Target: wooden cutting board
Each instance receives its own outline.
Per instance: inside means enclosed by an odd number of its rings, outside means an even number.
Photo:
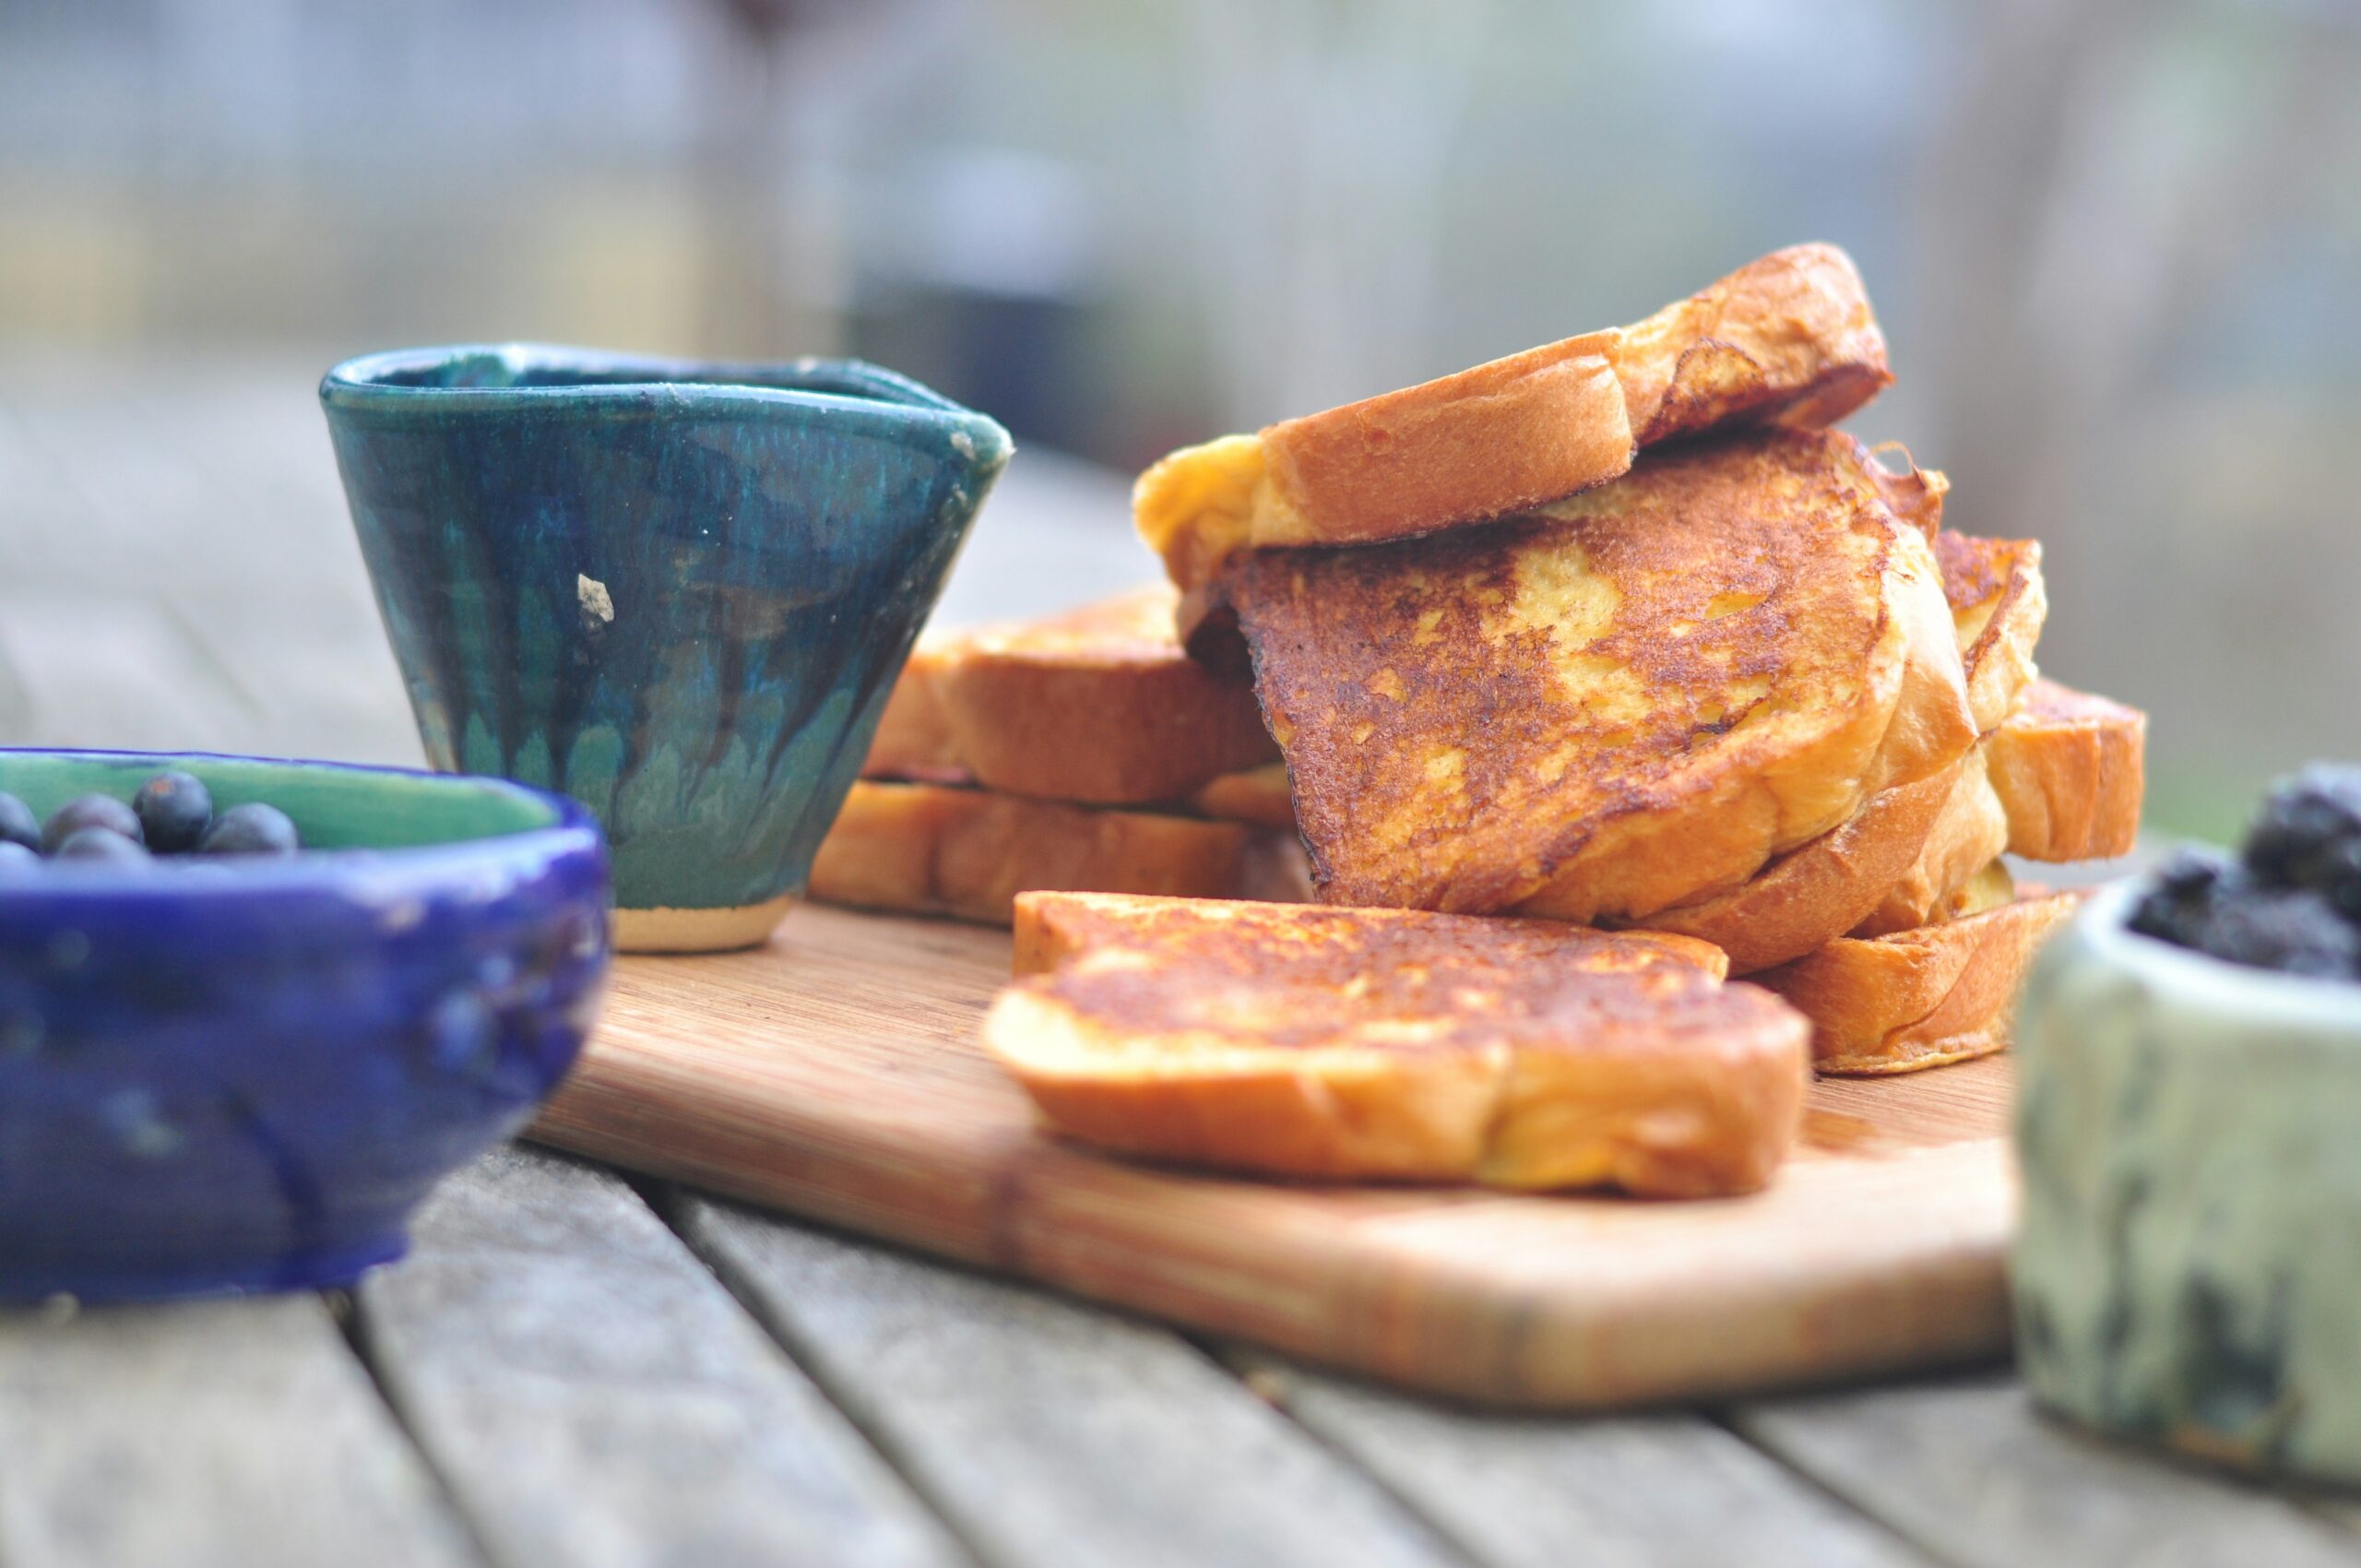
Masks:
[[[1769,1191],[1745,1199],[1679,1204],[1450,1190],[1276,1185],[1195,1175],[1100,1157],[1038,1133],[1026,1102],[974,1044],[979,1014],[1008,971],[1006,932],[808,907],[796,909],[769,947],[730,956],[619,960],[604,1022],[533,1135],[601,1158],[1376,1377],[1487,1402],[1536,1407],[1599,1407],[1726,1394],[1975,1360],[2007,1346],[2003,1253],[2015,1203],[2003,1132],[2009,1068],[1999,1059],[1883,1080],[1826,1080],[1813,1089],[1805,1143]]]

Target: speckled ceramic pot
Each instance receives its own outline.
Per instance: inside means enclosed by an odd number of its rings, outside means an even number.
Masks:
[[[736,367],[619,358],[571,350],[513,346],[420,350],[358,359],[331,371],[320,389],[355,522],[430,761],[439,769],[496,775],[565,792],[603,822],[614,854],[617,944],[635,950],[703,950],[762,942],[804,885],[814,852],[859,768],[884,703],[973,518],[1013,450],[1002,427],[898,375],[848,361]]]
[[[503,782],[391,770],[212,757],[0,751],[0,786],[43,814],[85,791],[129,796],[167,766],[204,778],[219,808],[259,799],[287,810],[315,851],[287,858],[54,862],[0,873],[0,1298],[122,1299],[342,1283],[403,1250],[405,1218],[434,1181],[518,1128],[572,1064],[594,1016],[607,958],[607,861],[597,826],[575,803]]]
[[[2016,1125],[2025,1209],[2013,1270],[2020,1360],[2034,1395],[2048,1408],[2093,1425],[2245,1469],[2361,1482],[2361,986],[2280,975],[2228,964],[2124,929],[2134,889],[2104,892],[2040,956],[2018,1013],[2019,1100]]]

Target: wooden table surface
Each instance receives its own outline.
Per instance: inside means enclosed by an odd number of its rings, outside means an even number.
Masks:
[[[2042,1420],[2007,1371],[1612,1420],[1501,1418],[1357,1385],[1064,1300],[520,1146],[496,1152],[442,1188],[419,1220],[412,1256],[346,1292],[138,1309],[0,1314],[0,1568],[639,1564],[1394,1565],[2361,1563],[2361,1503],[2272,1492],[2159,1462]],[[416,746],[346,523],[306,362],[243,361],[224,369],[184,362],[21,362],[0,368],[0,743],[186,746],[415,762]],[[987,514],[948,601],[958,616],[1034,611],[1145,576],[1116,475],[1023,453]]]

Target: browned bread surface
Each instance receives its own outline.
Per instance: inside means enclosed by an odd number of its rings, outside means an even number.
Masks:
[[[1294,837],[1227,822],[1081,806],[986,790],[925,784],[856,782],[814,861],[808,895],[823,902],[1007,924],[1018,893],[1038,888],[1287,899],[1309,897],[1308,872]]]
[[[941,780],[966,778],[1009,792],[1097,803],[1135,804],[1180,800],[1212,778],[1274,760],[1277,755],[1243,674],[1219,674],[1184,654],[1174,633],[1175,591],[1158,584],[1039,621],[931,636],[921,644],[897,683],[863,769],[866,776]]]
[[[1201,588],[1238,548],[1369,542],[1414,535],[1526,509],[1620,476],[1641,445],[1747,420],[1815,428],[1845,416],[1890,383],[1883,339],[1852,261],[1833,245],[1806,244],[1768,255],[1638,324],[1554,342],[1415,386],[1174,453],[1143,474],[1134,494],[1134,520],[1183,589]]]
[[[1874,1075],[1911,1071],[1992,1053],[2008,1045],[2014,1003],[2023,974],[2043,940],[2073,912],[2079,897],[2023,889],[2015,901],[1954,919],[1872,939],[1843,938],[1796,962],[1754,975],[1751,980],[1783,996],[1812,1021],[1814,1063],[1823,1074]]]
[[[1793,960],[1844,934],[1874,936],[1927,923],[1973,875],[2006,848],[2007,820],[1987,769],[1987,746],[1980,746],[1942,775],[1880,792],[1838,827],[1780,857],[1744,885],[1648,916],[1647,927],[1698,935],[1725,946],[1741,975]],[[2036,546],[1938,532],[1941,481],[1935,477],[1921,530],[1932,535],[1960,647],[1972,714],[1987,731],[2014,706],[2033,671],[2031,653],[2045,614]]]
[[[1469,919],[1414,912],[1164,899],[1027,895],[1017,903],[1017,979],[987,1014],[982,1038],[1053,1125],[1082,1140],[1130,1154],[1281,1177],[1477,1182],[1513,1188],[1610,1187],[1652,1196],[1709,1195],[1760,1188],[1793,1142],[1807,1074],[1804,1022],[1764,992],[1720,981],[1721,954],[1703,943],[1653,933],[1604,933],[1547,921]]]
[[[1252,649],[1264,711],[1287,756],[1300,826],[1330,901],[1472,912],[1513,909],[1572,920],[1635,919],[1746,880],[1775,856],[1839,826],[1874,793],[1949,769],[1975,740],[1955,633],[1928,545],[1883,499],[1892,480],[1843,434],[1780,431],[1663,451],[1612,484],[1499,526],[1358,549],[1258,551],[1238,558],[1221,579]]]
[[[2008,822],[2008,852],[2036,861],[2058,861],[2109,858],[2131,851],[2140,826],[2143,791],[2145,715],[2135,708],[2041,679],[2029,685],[2018,711],[2000,726],[1988,743],[1992,781]]]

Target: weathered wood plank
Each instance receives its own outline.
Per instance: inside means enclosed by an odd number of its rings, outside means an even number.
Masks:
[[[389,1395],[497,1560],[510,1568],[700,1568],[808,1563],[932,1568],[967,1560],[943,1526],[635,1193],[609,1174],[531,1150],[502,1150],[445,1183],[419,1218],[411,1258],[368,1278],[359,1293],[359,1333]]]
[[[149,1309],[91,1310],[67,1321],[29,1312],[0,1316],[0,1562],[15,1568],[431,1568],[479,1562],[469,1538],[317,1297],[293,1296]]]
[[[1367,1477],[1336,1458],[1178,1336],[1041,1293],[686,1197],[674,1218],[693,1241],[985,1556],[1007,1564],[1121,1564],[1128,1568],[1353,1563],[1358,1568],[1406,1568],[1453,1561],[1447,1550]]]
[[[1752,1568],[1891,1568],[1929,1561],[1882,1528],[1850,1512],[1725,1429],[1690,1413],[1582,1419],[1523,1417],[1450,1407],[1330,1377],[1251,1352],[1231,1357],[1252,1384],[1318,1436],[1365,1467],[1487,1568],[1718,1568],[1741,1560]]]
[[[2221,1564],[2269,1564],[2281,1568],[2361,1562],[2361,1543],[2271,1492],[2087,1435],[2040,1416],[2015,1379],[1991,1377],[1748,1406],[1732,1416],[1738,1431],[1846,1501],[1946,1561],[1977,1568],[2013,1568],[2031,1562],[2094,1568],[2210,1568]]]

